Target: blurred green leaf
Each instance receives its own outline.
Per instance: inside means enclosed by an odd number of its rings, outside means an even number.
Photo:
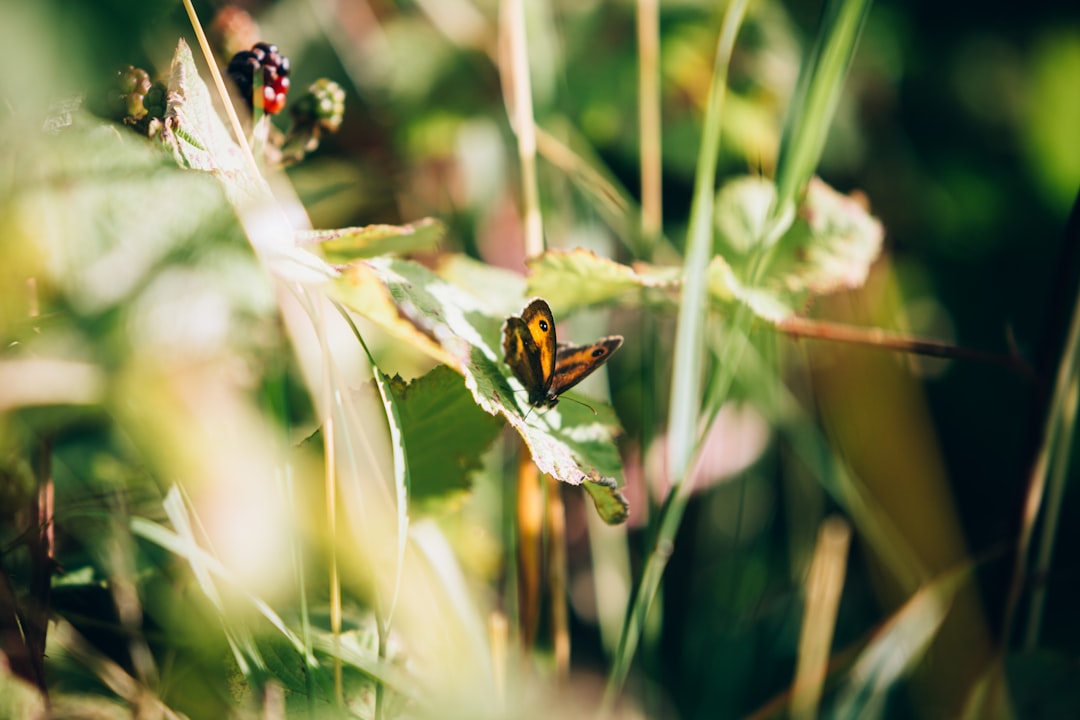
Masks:
[[[551,250],[527,262],[531,272],[528,282],[529,294],[544,297],[565,312],[578,308],[604,304],[631,305],[639,301],[643,289],[673,291],[681,283],[681,269],[677,267],[663,267],[639,264],[633,268],[599,256],[592,251],[578,248],[571,250]]]
[[[778,323],[794,313],[794,307],[780,298],[777,293],[746,286],[723,257],[715,256],[710,262],[708,268],[708,278],[709,292],[713,298],[725,303],[738,302],[746,306],[758,317],[772,323]]]
[[[759,243],[775,193],[775,185],[763,178],[746,177],[730,181],[717,193],[717,232],[730,252],[727,257],[714,256],[709,267],[709,283],[712,296],[722,301],[736,300],[746,305],[760,318],[775,324],[796,313],[810,297],[862,286],[871,266],[881,252],[884,234],[883,226],[853,198],[838,193],[818,178],[812,179],[794,221],[774,246],[768,271],[755,285],[751,280],[754,243]]]
[[[851,197],[840,194],[818,179],[812,179],[796,219],[774,247],[769,273],[756,286],[750,282],[754,252],[760,244],[768,213],[775,198],[775,185],[761,177],[743,177],[727,182],[717,194],[715,207],[716,239],[725,256],[714,255],[708,265],[708,286],[712,298],[722,303],[738,302],[747,306],[760,318],[775,324],[796,313],[809,297],[861,286],[882,248],[884,232],[881,223]],[[549,299],[563,311],[603,304],[636,305],[644,298],[673,307],[673,295],[682,284],[681,269],[637,263],[631,268],[584,249],[551,250],[529,261],[528,292]]]
[[[362,258],[368,258],[391,253],[402,254],[423,250],[434,250],[445,234],[445,226],[436,219],[426,218],[403,226],[387,225],[374,225],[327,230],[302,231],[297,234],[297,243],[302,244],[317,244],[328,261],[336,263],[345,263]]]
[[[0,663],[0,718],[22,718],[31,719],[44,718],[48,716],[45,698],[36,687],[11,672],[7,662]]]
[[[592,499],[599,515],[605,522],[611,525],[621,524],[629,518],[629,503],[612,479],[603,477],[598,480],[586,479],[583,486]]]
[[[1080,76],[1080,34],[1074,28],[1058,28],[1039,39],[1035,46],[1030,79],[1025,85],[1030,95],[1025,106],[1029,109],[1026,120],[1020,127],[1028,146],[1036,177],[1062,209],[1070,206],[1080,186],[1080,153],[1076,141],[1076,131],[1080,124],[1080,95],[1077,91],[1077,80]]]
[[[821,29],[803,67],[783,128],[776,170],[777,201],[770,219],[770,232],[765,243],[770,246],[777,234],[785,231],[787,222],[792,219],[802,192],[816,171],[836,112],[864,23],[872,5],[869,0],[831,0],[826,5]]]
[[[211,602],[219,611],[224,612],[216,586],[211,576],[223,579],[235,589],[240,591],[252,605],[293,647],[300,659],[307,653],[303,643],[281,618],[266,602],[254,595],[241,589],[233,574],[215,557],[197,545],[191,535],[191,526],[186,527],[179,533],[146,518],[134,517],[130,519],[132,534],[157,545],[188,561],[197,575],[202,588]],[[186,512],[181,506],[174,489],[169,496],[173,509],[170,519],[181,517],[180,513]],[[248,629],[226,625],[227,632],[231,627],[236,634],[247,635]],[[307,662],[314,662],[309,656]]]
[[[462,254],[451,253],[441,256],[437,269],[437,275],[472,294],[499,315],[507,316],[518,313],[527,297],[526,280],[521,274],[474,259]]]

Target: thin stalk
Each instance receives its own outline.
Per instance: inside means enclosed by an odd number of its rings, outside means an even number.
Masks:
[[[1029,481],[1027,496],[1023,510],[1021,530],[1016,553],[1013,576],[1004,619],[1002,647],[1007,647],[1020,597],[1028,579],[1028,557],[1033,539],[1036,524],[1044,501],[1055,439],[1064,442],[1066,437],[1064,433],[1066,402],[1069,396],[1070,385],[1080,372],[1080,293],[1074,298],[1073,313],[1064,352],[1059,365],[1042,434],[1042,442]],[[1048,517],[1048,521],[1043,526],[1044,534],[1056,528],[1056,517]],[[1029,619],[1028,638],[1034,635],[1038,622],[1036,616]],[[1046,510],[1056,516],[1060,510],[1060,506]],[[1031,612],[1038,613],[1040,609],[1033,607]],[[1052,542],[1052,538],[1043,543]]]
[[[958,346],[943,342],[910,336],[874,327],[860,327],[793,316],[777,323],[777,329],[791,336],[827,340],[831,342],[869,346],[899,352],[941,358],[961,360],[996,365],[1017,372],[1033,382],[1038,379],[1034,368],[1022,357],[1015,353],[1006,355]]]
[[[1073,437],[1077,420],[1078,388],[1078,377],[1074,375],[1068,389],[1061,425],[1053,444],[1054,449],[1048,486],[1044,526],[1036,553],[1033,575],[1044,578],[1050,570],[1060,517],[1060,509],[1063,503],[1072,447],[1069,438]],[[1047,593],[1047,582],[1038,582],[1033,589],[1023,645],[1026,650],[1034,650],[1038,643]]]
[[[544,508],[543,488],[538,470],[525,449],[521,447],[518,466],[516,506],[517,535],[517,589],[520,641],[523,648],[529,650],[533,647],[539,622],[542,570],[542,539]]]
[[[510,89],[508,110],[517,139],[521,176],[523,217],[526,257],[540,256],[544,249],[543,233],[536,168],[536,151],[537,147],[525,25],[523,0],[504,0],[501,7],[501,17],[508,56],[502,58],[510,64],[503,76],[504,84],[508,82]]]
[[[1045,398],[1044,413],[1035,466],[1032,471],[1015,562],[1013,582],[1006,608],[1002,647],[1006,647],[1020,596],[1028,578],[1027,557],[1040,510],[1044,514],[1035,569],[1038,574],[1048,572],[1064,494],[1063,487],[1066,477],[1068,447],[1075,423],[1074,392],[1080,370],[1080,292],[1076,288],[1068,289],[1076,279],[1062,270],[1055,287],[1055,302],[1051,310],[1052,319],[1064,320],[1060,309],[1066,306],[1067,293],[1072,292],[1072,316],[1051,394]],[[1080,243],[1080,193],[1076,197],[1064,234],[1063,253],[1059,266],[1073,268]],[[1031,648],[1038,637],[1045,595],[1038,591],[1032,599],[1026,624],[1025,645]],[[1051,367],[1052,345],[1049,341],[1041,367],[1047,376]],[[1051,472],[1049,498],[1044,501],[1043,495],[1046,491],[1047,477]],[[1058,457],[1052,458],[1056,448]]]
[[[340,647],[340,639],[342,628],[342,606],[340,577],[337,556],[337,502],[336,461],[334,437],[334,421],[333,414],[329,409],[331,405],[328,401],[325,406],[328,410],[323,420],[323,437],[325,462],[324,471],[324,478],[327,506],[328,533],[330,537],[330,578],[330,623],[334,646],[334,687],[335,699],[339,708],[344,707],[343,674]],[[327,370],[325,387],[329,388],[329,374]]]
[[[215,85],[221,99],[232,130],[236,138],[237,143],[254,177],[259,177],[260,173],[252,151],[248,143],[224,82],[210,46],[194,8],[191,0],[183,0],[184,6]]]
[[[655,545],[628,613],[606,688],[602,708],[609,712],[624,683],[651,607],[659,588],[690,494],[689,472],[698,437],[698,418],[700,413],[706,307],[706,269],[712,248],[712,223],[716,170],[724,96],[726,91],[728,65],[747,2],[736,0],[727,8],[718,42],[702,145],[699,157],[685,263],[685,280],[676,330],[671,429],[669,433],[669,476],[676,485],[661,511]]]
[[[645,259],[651,255],[651,250],[662,232],[662,189],[661,180],[662,160],[660,75],[659,68],[659,0],[638,0],[639,102],[638,110],[640,127],[642,212],[641,221],[641,231],[643,243],[646,249]]]
[[[547,475],[546,512],[545,518],[547,528],[548,566],[547,573],[550,598],[552,633],[552,643],[554,654],[556,680],[563,684],[569,679],[570,661],[570,635],[568,625],[567,588],[566,528],[565,511],[560,482]]]
[[[851,532],[851,526],[840,517],[827,518],[821,526],[805,588],[805,608],[799,644],[798,658],[791,700],[791,716],[797,720],[814,720],[823,691],[840,599],[844,583]]]
[[[777,163],[776,184],[777,193],[774,205],[770,210],[767,226],[761,241],[764,251],[757,257],[750,275],[752,283],[756,284],[767,274],[776,253],[777,242],[793,221],[800,198],[820,161],[828,134],[862,30],[872,4],[871,0],[830,0],[825,8],[821,31],[804,64],[783,127]]]

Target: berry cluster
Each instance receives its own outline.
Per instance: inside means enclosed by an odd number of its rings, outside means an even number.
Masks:
[[[342,123],[345,103],[345,93],[338,83],[321,77],[308,88],[308,92],[301,96],[293,106],[291,112],[297,128],[318,128],[318,132],[336,132]]]
[[[229,63],[227,73],[233,79],[245,100],[269,114],[275,114],[283,109],[290,82],[289,78],[290,64],[288,58],[280,54],[276,45],[259,42],[254,45],[251,50],[242,51],[235,54]],[[261,94],[253,101],[253,87],[256,70],[262,72]]]
[[[128,65],[126,68],[119,70],[113,83],[113,93],[109,98],[110,105],[109,109],[111,118],[118,120],[122,120],[126,118],[139,119],[147,113],[144,103],[144,99],[152,84],[148,73],[143,69]]]
[[[154,136],[159,129],[167,108],[167,90],[162,82],[151,82],[149,74],[143,69],[129,65],[117,72],[105,93],[100,100],[92,101],[91,105],[104,116],[122,123],[147,136]]]

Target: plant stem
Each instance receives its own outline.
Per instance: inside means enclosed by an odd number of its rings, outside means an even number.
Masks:
[[[677,325],[673,383],[671,391],[672,420],[669,435],[669,476],[676,485],[661,511],[654,549],[649,558],[626,619],[602,703],[602,710],[609,712],[625,681],[650,609],[658,591],[692,488],[688,476],[698,443],[706,308],[706,269],[712,248],[712,220],[717,158],[728,65],[747,2],[736,0],[727,8],[719,37],[701,150],[699,154],[685,266],[685,280]]]

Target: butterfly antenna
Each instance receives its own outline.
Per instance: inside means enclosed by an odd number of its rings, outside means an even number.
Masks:
[[[590,409],[594,415],[594,416],[598,414],[594,407],[584,402],[568,396],[565,396],[559,399],[562,400],[569,400],[576,403],[584,406]]]

